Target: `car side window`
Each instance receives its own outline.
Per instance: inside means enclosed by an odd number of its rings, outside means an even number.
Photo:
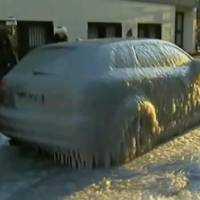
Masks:
[[[111,55],[111,59],[112,67],[117,68],[134,68],[135,66],[135,52],[132,43],[128,43],[128,44],[117,45],[112,47]]]
[[[185,53],[183,52],[185,51],[180,50],[174,46],[173,45],[165,44],[167,45],[162,45],[162,50],[166,58],[166,60],[167,66],[172,67],[179,67],[183,66],[187,64],[191,61],[191,58]]]
[[[148,43],[149,42],[145,43],[137,44],[135,46],[136,55],[138,63],[138,67],[161,67],[166,65],[166,61],[165,56],[159,47],[159,45],[152,43]]]

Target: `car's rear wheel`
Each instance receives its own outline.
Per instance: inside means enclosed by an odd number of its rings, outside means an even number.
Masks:
[[[132,160],[136,157],[146,152],[154,147],[157,142],[157,140],[160,136],[159,137],[161,130],[160,125],[157,117],[157,113],[155,108],[153,104],[149,101],[140,101],[136,102],[135,98],[133,101],[128,101],[123,108],[119,110],[115,118],[114,122],[112,126],[115,130],[113,136],[114,140],[113,148],[113,152],[119,152],[113,156],[114,164],[117,163],[119,164],[128,162]]]
[[[136,117],[132,120],[127,121],[129,122],[125,122],[124,129],[124,145],[127,145],[126,153],[125,158],[126,156],[126,160],[131,160],[139,155],[143,154],[144,153],[148,150],[152,148],[152,136],[148,129],[146,125],[147,123],[144,118],[141,115]]]
[[[148,122],[141,116],[140,116],[136,118],[135,132],[136,142],[136,156],[140,155],[144,153],[148,150],[152,148],[152,135],[150,131],[147,127],[148,127],[147,124]]]

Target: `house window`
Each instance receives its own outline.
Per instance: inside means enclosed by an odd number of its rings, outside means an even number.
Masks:
[[[179,47],[183,48],[183,37],[184,21],[184,13],[182,12],[176,12],[176,16],[175,31],[175,42]]]
[[[92,22],[88,23],[88,38],[107,38],[118,37],[122,37],[122,25],[119,23],[95,23]]]
[[[140,23],[139,25],[138,23],[138,38],[152,38],[161,39],[161,24],[144,24]]]

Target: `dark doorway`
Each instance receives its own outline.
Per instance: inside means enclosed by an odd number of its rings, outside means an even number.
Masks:
[[[18,51],[20,59],[22,57],[30,50],[41,45],[43,45],[51,42],[53,38],[53,32],[54,34],[53,27],[53,22],[43,22],[25,21],[18,21],[17,29],[18,41]]]
[[[107,38],[118,37],[122,37],[122,27],[121,23],[99,23],[91,22],[89,23],[88,24],[88,38]]]
[[[145,24],[141,23],[139,24],[138,25],[138,38],[152,38],[161,39],[161,30],[162,32],[161,24]]]
[[[17,21],[17,25],[16,29],[17,31],[16,35],[17,37],[16,41],[17,45],[17,49],[18,57],[21,58],[26,54],[32,49],[41,45],[47,44],[53,41],[54,28],[53,27],[53,22],[39,21]],[[5,25],[5,21],[1,20],[0,21],[0,25]]]
[[[5,21],[1,20],[0,21],[0,25],[5,25]]]
[[[184,13],[182,12],[176,12],[176,16],[175,29],[175,42],[179,47],[183,48],[183,38],[184,22]]]

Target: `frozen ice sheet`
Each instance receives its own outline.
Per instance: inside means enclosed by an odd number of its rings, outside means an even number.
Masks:
[[[192,199],[196,200],[200,199],[200,135],[200,129],[196,129],[163,145],[144,155],[126,165],[109,169],[87,170],[81,170],[79,171],[66,169],[65,167],[55,166],[51,162],[38,157],[34,152],[24,152],[23,149],[8,146],[6,139],[1,137],[0,154],[0,200],[29,200],[42,199],[47,200],[88,199],[133,199],[142,200],[146,199],[155,200],[170,200],[179,199],[188,200]]]

